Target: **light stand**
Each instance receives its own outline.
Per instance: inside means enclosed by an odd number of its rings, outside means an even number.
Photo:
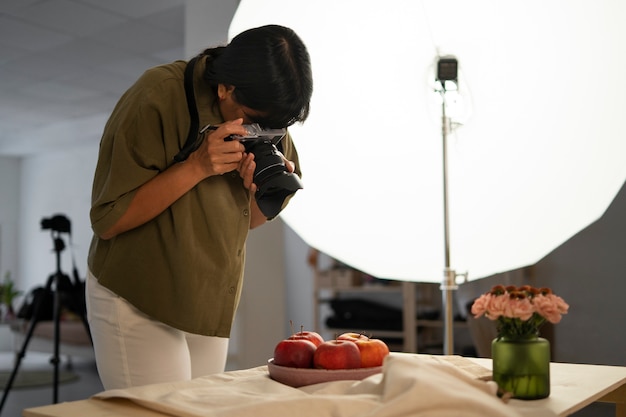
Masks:
[[[454,352],[454,337],[453,292],[459,288],[456,282],[457,276],[466,274],[457,274],[455,270],[450,267],[451,263],[450,258],[450,236],[449,219],[448,196],[448,170],[447,147],[447,140],[450,129],[451,121],[446,112],[447,105],[446,100],[446,84],[448,81],[458,85],[457,69],[458,63],[454,57],[445,57],[439,59],[437,66],[437,79],[441,84],[440,92],[442,100],[442,125],[443,181],[444,247],[444,276],[440,288],[442,292],[442,303],[444,311],[444,346],[443,353],[451,356]]]
[[[45,298],[52,293],[53,299],[54,344],[53,356],[50,360],[54,367],[53,390],[53,403],[58,403],[59,365],[60,319],[61,302],[60,291],[63,282],[67,283],[71,283],[69,277],[61,272],[60,255],[66,246],[60,236],[60,231],[52,229],[52,234],[56,256],[56,272],[49,277],[44,290],[44,294],[33,307],[33,312],[25,338],[21,349],[17,355],[14,368],[7,382],[0,405],[0,414],[2,410],[19,369],[20,364],[25,356],[28,345],[37,324],[41,319],[41,307],[44,303]],[[85,315],[82,309],[76,309],[82,320],[89,335],[90,333]]]

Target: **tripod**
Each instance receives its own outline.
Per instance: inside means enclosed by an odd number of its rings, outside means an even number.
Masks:
[[[60,320],[61,300],[61,292],[63,285],[71,284],[69,277],[61,272],[60,261],[60,254],[65,249],[65,245],[60,236],[60,231],[52,231],[57,268],[55,273],[48,278],[44,291],[44,296],[39,298],[34,306],[33,312],[23,344],[16,358],[16,363],[5,388],[0,406],[0,414],[2,410],[19,369],[20,364],[25,356],[28,345],[37,324],[41,319],[42,315],[41,308],[47,296],[52,295],[53,299],[54,344],[53,356],[50,360],[54,367],[53,390],[53,403],[58,403],[59,363]],[[73,309],[80,317],[89,336],[90,332],[84,309],[81,307]],[[79,285],[77,273],[75,275],[75,285]]]

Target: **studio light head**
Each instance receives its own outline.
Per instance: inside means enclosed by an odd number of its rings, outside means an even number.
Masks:
[[[458,89],[458,63],[457,59],[453,56],[443,56],[445,57],[440,57],[437,63],[437,81],[439,81],[444,91],[451,89],[447,87],[447,86],[453,83],[454,85],[454,89]]]
[[[438,80],[443,81],[451,81],[458,82],[458,62],[456,58],[452,56],[447,56],[445,57],[440,57],[438,61],[437,68],[437,76]]]

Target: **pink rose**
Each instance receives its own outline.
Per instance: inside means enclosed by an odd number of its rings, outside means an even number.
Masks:
[[[533,298],[533,302],[538,313],[551,323],[555,324],[560,322],[562,315],[567,313],[569,306],[562,298],[553,294],[548,294],[546,295],[539,295]]]
[[[475,316],[473,317],[478,318],[481,316],[486,312],[488,303],[491,296],[491,295],[487,293],[482,295],[475,300],[471,308],[471,313]]]
[[[534,307],[528,298],[524,297],[522,298],[518,298],[510,299],[506,306],[505,311],[505,316],[513,318],[518,318],[526,322],[532,316],[535,311]]]
[[[485,315],[491,320],[497,320],[501,316],[505,314],[505,310],[508,299],[508,295],[504,294],[505,295],[492,295],[487,306],[487,311]]]
[[[561,297],[551,293],[550,297],[554,299],[554,301],[556,304],[557,308],[561,314],[567,314],[568,310],[569,310],[569,306]]]

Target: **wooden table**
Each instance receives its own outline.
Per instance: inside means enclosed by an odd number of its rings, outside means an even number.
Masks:
[[[551,363],[551,392],[550,397],[540,400],[529,401],[511,400],[510,405],[525,415],[531,416],[542,410],[549,410],[560,416],[568,416],[596,401],[616,404],[616,417],[626,417],[626,367],[557,363]],[[130,401],[121,399],[108,400],[88,399],[84,400],[26,409],[23,413],[23,417],[81,417],[85,416],[96,417],[114,416],[123,417],[163,417],[167,415],[144,408]],[[491,359],[466,358],[487,369],[491,369]]]

